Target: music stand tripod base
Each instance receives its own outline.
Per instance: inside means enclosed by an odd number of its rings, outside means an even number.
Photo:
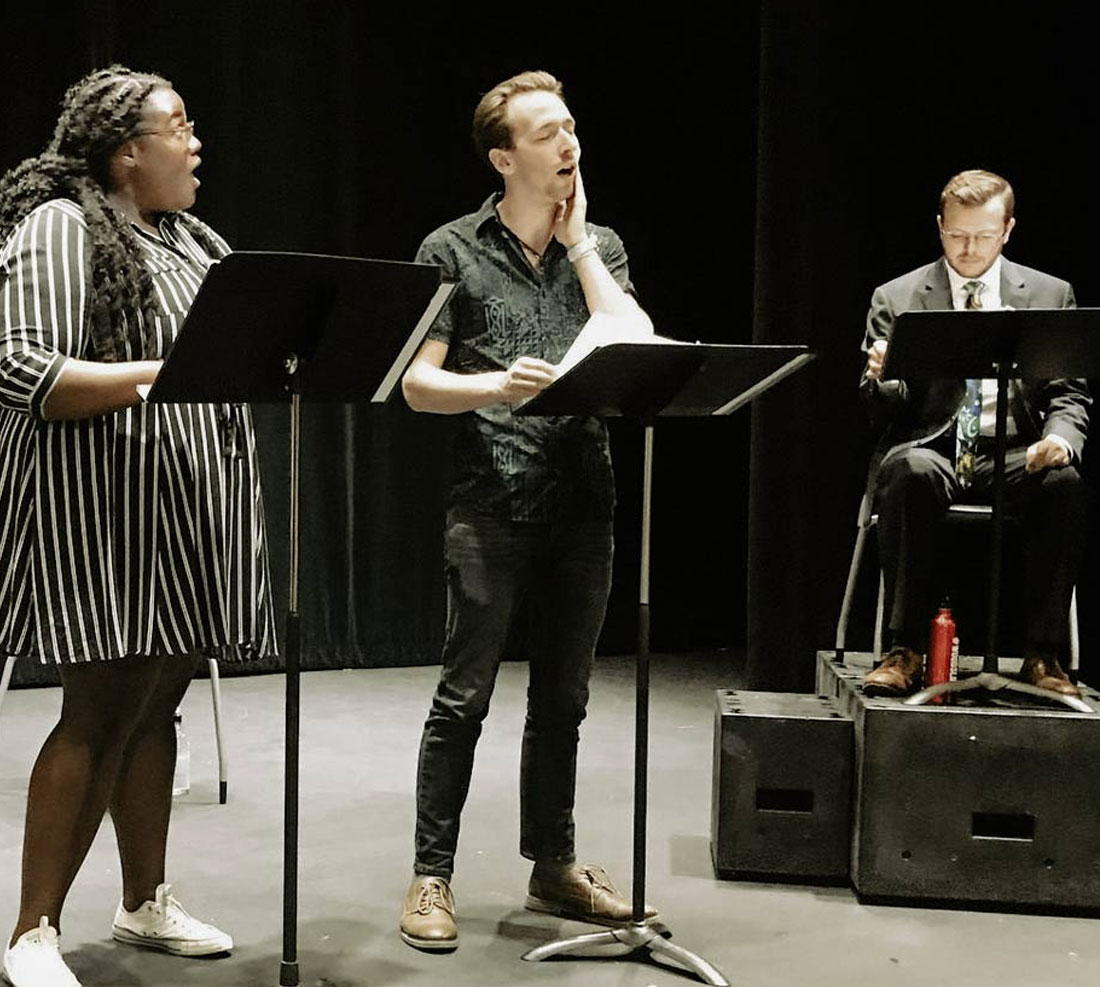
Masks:
[[[1009,690],[1063,703],[1075,711],[1092,714],[1094,710],[1081,699],[1046,689],[990,672],[982,672],[974,676],[932,685],[904,700],[905,705],[924,705],[937,696],[976,689],[984,689],[991,692],[1002,690]]]
[[[558,955],[598,946],[621,944],[630,952],[647,949],[652,953],[667,956],[696,975],[701,982],[716,987],[729,987],[729,982],[718,969],[703,958],[663,937],[657,928],[643,922],[620,928],[609,928],[599,932],[583,934],[550,942],[534,948],[523,955],[524,960],[534,962],[545,960]]]

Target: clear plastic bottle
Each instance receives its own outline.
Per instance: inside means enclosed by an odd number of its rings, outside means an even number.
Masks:
[[[178,709],[174,716],[177,749],[172,791],[173,797],[179,797],[188,794],[190,790],[190,767],[191,753],[189,739],[182,729],[182,714]]]

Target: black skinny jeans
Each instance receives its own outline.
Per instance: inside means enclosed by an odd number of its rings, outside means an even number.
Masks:
[[[520,774],[520,853],[531,860],[574,861],[573,811],[579,726],[585,716],[595,645],[604,618],[611,580],[612,530],[610,522],[540,523],[463,518],[448,516],[445,538],[448,614],[441,676],[423,732],[418,765],[414,872],[451,879],[462,809],[468,793],[474,755],[511,625],[522,602],[535,607],[535,633],[530,644],[530,669]]]

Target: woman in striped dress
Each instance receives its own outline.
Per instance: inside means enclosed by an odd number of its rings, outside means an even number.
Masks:
[[[107,809],[119,844],[124,889],[113,927],[114,938],[187,956],[224,952],[233,946],[228,935],[187,915],[165,885],[164,865],[175,751],[173,716],[201,654],[229,659],[272,654],[275,642],[254,435],[247,408],[227,405],[145,405],[135,388],[154,380],[209,266],[229,249],[209,228],[183,211],[195,202],[200,146],[179,96],[165,79],[115,66],[89,74],[66,93],[52,142],[41,156],[24,162],[0,181],[0,652],[58,663],[63,687],[63,710],[34,767],[28,793],[20,913],[2,968],[14,987],[70,987],[78,983],[61,958],[58,934],[63,901]]]

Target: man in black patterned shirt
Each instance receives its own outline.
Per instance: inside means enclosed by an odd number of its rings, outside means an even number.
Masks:
[[[510,627],[522,603],[536,610],[521,764],[521,854],[534,862],[526,907],[610,925],[629,924],[632,910],[602,869],[575,863],[573,813],[577,744],[588,696],[588,681],[611,581],[613,484],[606,428],[597,418],[514,416],[513,405],[545,388],[555,377],[557,365],[590,316],[598,314],[631,326],[634,333],[652,333],[651,324],[634,299],[622,243],[612,230],[586,223],[587,202],[579,169],[580,145],[558,81],[546,72],[525,72],[486,93],[474,115],[474,138],[479,153],[504,180],[504,193],[490,197],[477,212],[450,223],[425,238],[416,260],[439,264],[459,285],[402,381],[405,398],[414,410],[461,415],[455,451],[455,477],[444,534],[449,607],[442,673],[423,732],[419,756],[414,874],[400,925],[403,941],[421,949],[450,950],[458,944],[451,881],[460,817],[470,781],[474,752]]]

